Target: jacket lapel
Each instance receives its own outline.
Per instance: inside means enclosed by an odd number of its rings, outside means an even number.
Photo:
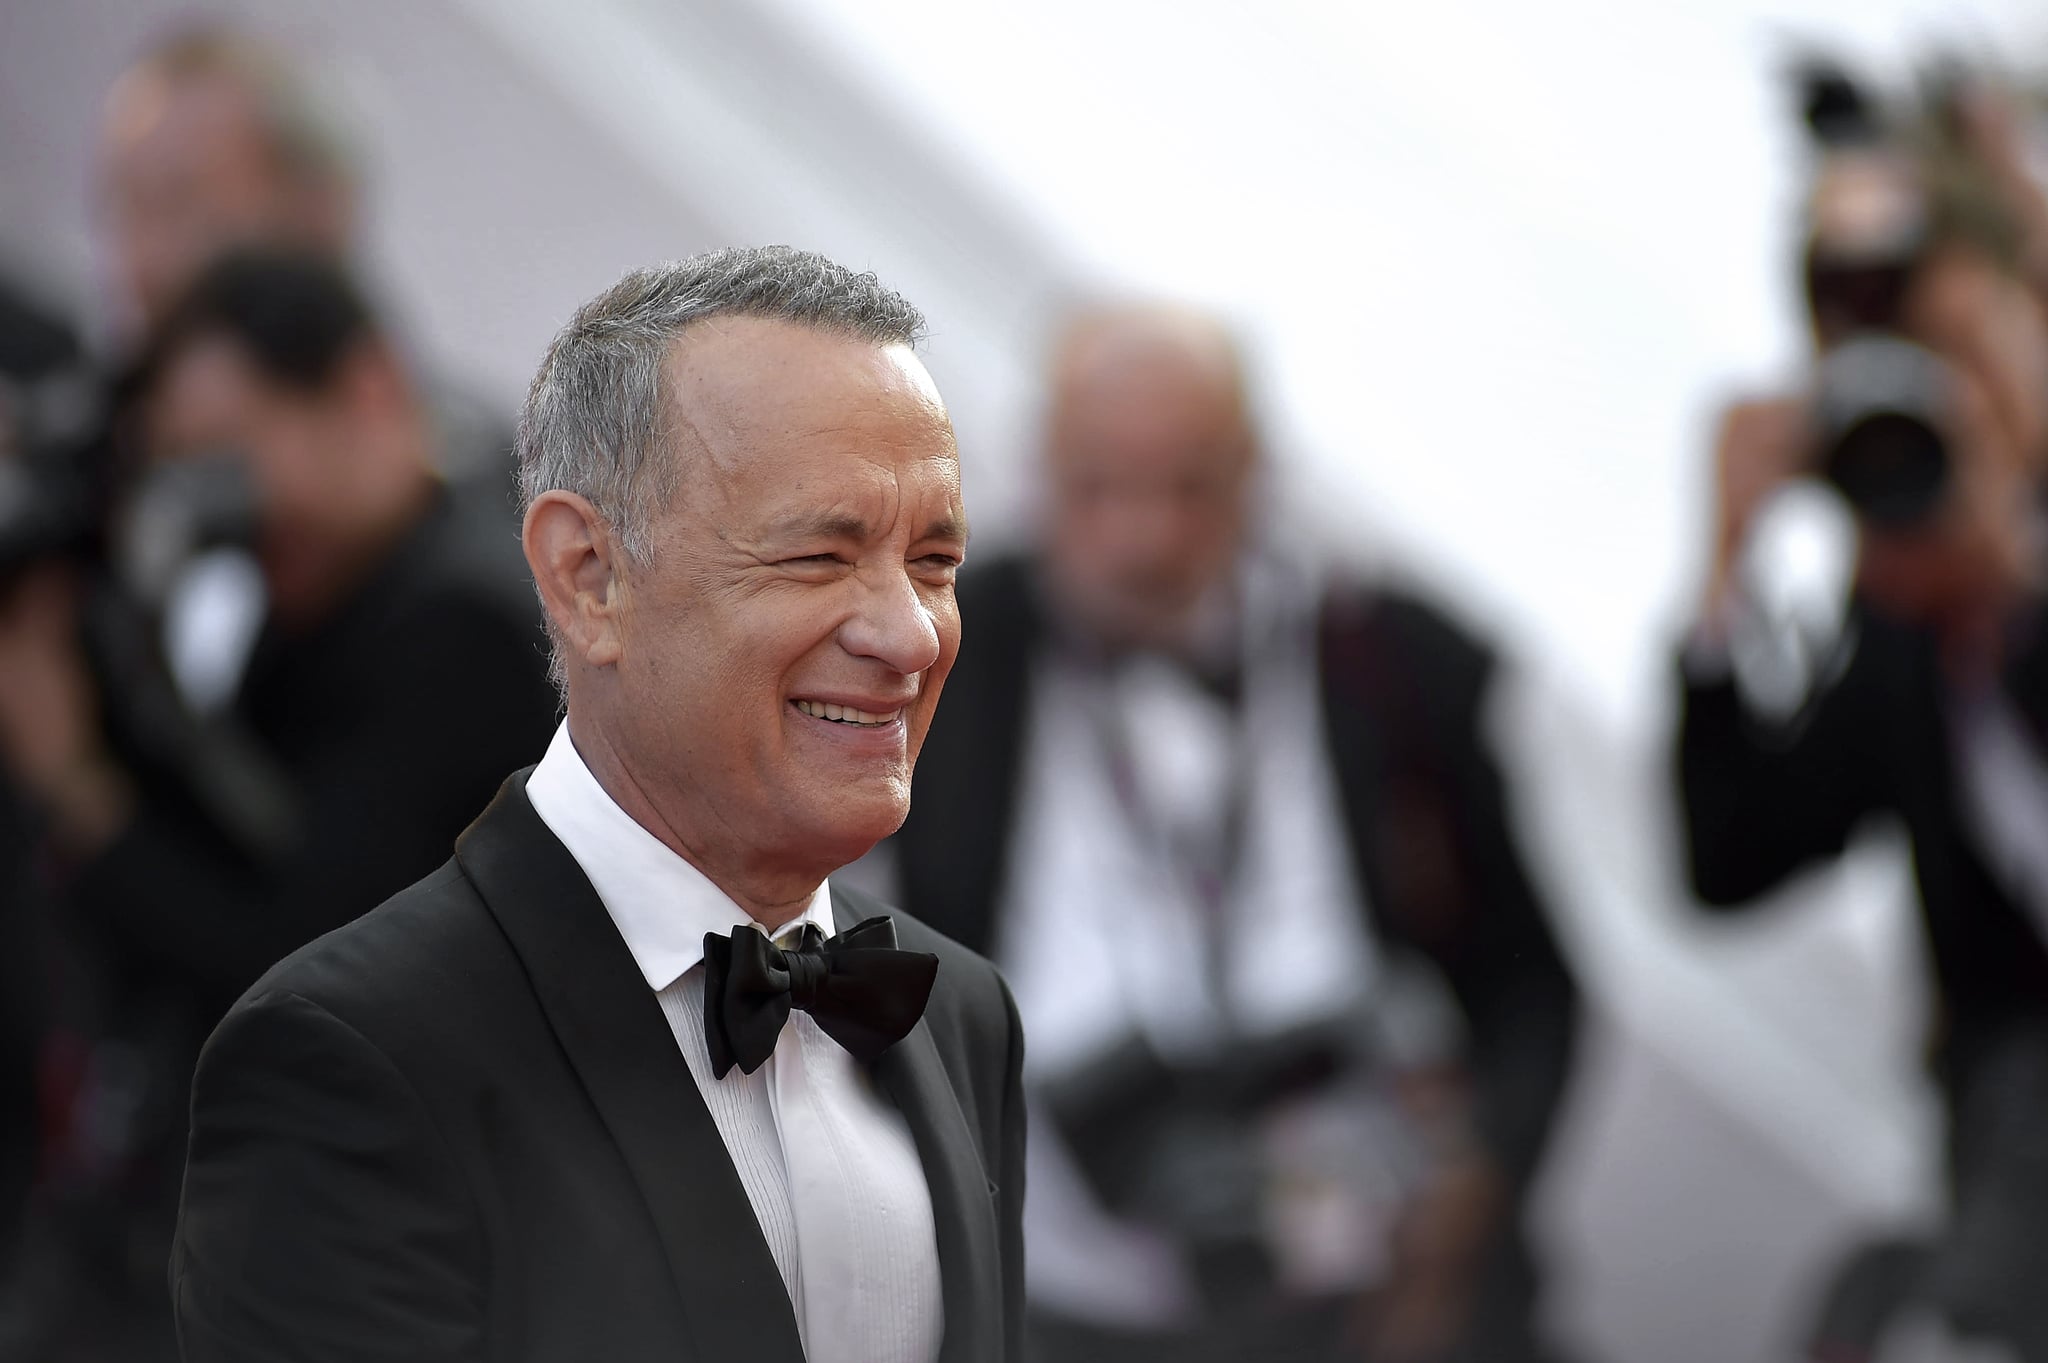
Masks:
[[[966,1116],[945,1069],[928,1019],[921,1019],[910,1034],[876,1060],[871,1070],[878,1086],[902,1112],[913,1135],[931,1197],[942,1278],[944,1324],[941,1363],[984,1363],[1004,1356],[1001,1278],[997,1260],[998,1234],[991,1186]],[[843,932],[867,915],[834,888],[835,925]]]
[[[525,795],[526,770],[509,778],[490,807],[459,840],[456,856],[522,959],[546,1017],[644,1196],[686,1314],[695,1358],[710,1360],[745,1358],[763,1363],[804,1363],[790,1300],[736,1170],[662,1012],[604,907],[572,856],[535,812]]]

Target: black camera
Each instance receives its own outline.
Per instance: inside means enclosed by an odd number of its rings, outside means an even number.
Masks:
[[[105,385],[88,364],[70,331],[0,280],[0,585],[31,565],[53,558],[82,558],[91,555],[99,541],[115,473]]]
[[[1823,353],[1817,376],[1812,467],[1870,525],[1899,531],[1923,524],[1937,511],[1949,488],[1955,379],[1940,357],[1900,335],[1907,304],[1932,245],[1933,211],[1899,131],[1876,100],[1838,65],[1812,60],[1796,71],[1802,120],[1818,155],[1814,217],[1802,261],[1805,297]],[[1941,94],[1930,99],[1953,99],[1953,75]]]
[[[256,495],[243,460],[228,454],[147,468],[124,446],[122,411],[133,402],[138,375],[108,377],[91,366],[69,332],[0,283],[0,585],[38,564],[63,559],[105,578],[153,615],[160,610],[183,565],[197,554],[216,547],[245,547],[254,542],[257,519]]]
[[[1902,530],[1926,523],[1938,509],[1949,486],[1951,460],[1946,432],[1953,428],[1954,377],[1946,363],[1929,350],[1894,335],[1872,332],[1834,347],[1821,361],[1814,404],[1817,445],[1815,470],[1841,494],[1858,516],[1879,529]]]

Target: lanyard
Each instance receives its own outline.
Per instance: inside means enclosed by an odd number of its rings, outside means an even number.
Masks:
[[[1090,687],[1093,728],[1109,785],[1128,830],[1157,867],[1164,868],[1180,886],[1183,900],[1193,907],[1205,983],[1216,1011],[1227,1023],[1231,1010],[1227,974],[1231,891],[1237,888],[1249,829],[1254,767],[1250,696],[1242,693],[1231,707],[1231,729],[1221,824],[1210,834],[1188,829],[1176,830],[1147,797],[1138,770],[1129,707],[1119,690],[1119,672],[1115,662],[1097,668]]]

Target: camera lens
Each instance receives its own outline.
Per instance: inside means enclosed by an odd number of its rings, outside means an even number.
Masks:
[[[1947,491],[1950,469],[1948,436],[1952,381],[1946,364],[1929,351],[1896,337],[1871,335],[1852,340],[1835,349],[1822,361],[1816,406],[1820,440],[1816,468],[1864,521],[1887,528],[1904,529],[1923,523],[1936,511]]]
[[[1948,472],[1946,447],[1939,431],[1914,415],[1898,412],[1875,412],[1853,425],[1828,451],[1822,474],[1867,521],[1900,529],[1924,521],[1938,505],[1946,488]]]

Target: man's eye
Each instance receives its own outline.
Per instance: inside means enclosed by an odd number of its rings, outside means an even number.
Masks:
[[[839,555],[832,553],[822,553],[810,555],[798,556],[783,560],[787,564],[806,566],[823,566],[836,564],[842,561]]]
[[[950,574],[959,568],[962,560],[950,554],[935,554],[922,557],[916,562],[923,568],[928,571]]]

